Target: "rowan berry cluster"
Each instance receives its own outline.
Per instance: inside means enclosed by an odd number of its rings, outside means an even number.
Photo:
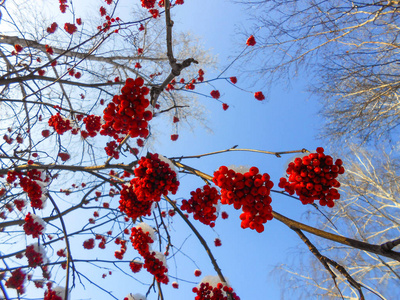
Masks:
[[[167,269],[166,264],[164,261],[165,259],[162,253],[156,251],[152,251],[149,255],[144,258],[145,260],[143,266],[150,273],[154,276],[157,281],[161,283],[168,284],[169,280],[168,275],[167,277],[168,267]]]
[[[14,203],[14,204],[19,211],[23,211],[22,210],[25,206],[26,204],[25,200],[19,199],[17,199],[13,201]]]
[[[214,90],[210,92],[210,95],[213,97],[211,98],[218,99],[220,98],[220,92],[218,90]]]
[[[63,118],[60,114],[59,112],[51,117],[50,118],[48,122],[49,126],[53,127],[56,132],[60,135],[61,135],[68,131],[72,129],[71,122],[69,119]]]
[[[104,111],[103,119],[106,121],[102,126],[101,134],[110,136],[118,141],[122,140],[121,135],[129,135],[134,138],[139,137],[146,138],[149,134],[148,123],[152,118],[152,111],[146,110],[150,103],[145,97],[149,93],[149,89],[143,85],[144,81],[141,77],[134,79],[128,78],[124,86],[121,90],[121,95],[115,95]]]
[[[254,46],[256,43],[255,39],[253,35],[251,35],[247,40],[246,42],[247,46]]]
[[[150,9],[154,7],[156,0],[141,0],[142,7],[147,8],[145,9]]]
[[[210,283],[206,282],[202,282],[199,287],[197,287],[193,288],[193,292],[197,294],[195,298],[195,300],[227,300],[228,298],[227,293],[229,293],[232,297],[232,299],[236,300],[240,300],[240,297],[238,297],[231,287],[226,286],[221,283],[218,283],[217,286],[212,286]]]
[[[214,172],[213,182],[221,188],[221,204],[233,204],[235,209],[240,209],[241,207],[243,212],[240,216],[242,228],[249,228],[261,233],[264,229],[263,224],[272,219],[272,209],[271,204],[270,191],[273,186],[273,182],[270,180],[270,176],[266,173],[260,175],[257,167],[251,167],[249,171],[243,174],[227,168],[226,166],[221,166],[218,171]]]
[[[118,146],[116,142],[115,141],[111,141],[106,144],[105,150],[107,155],[116,158],[114,159],[119,159],[119,155]]]
[[[21,268],[19,268],[10,273],[12,274],[11,275],[5,283],[6,287],[15,289],[21,294],[23,294],[25,291],[24,284],[26,277],[26,273],[23,272]]]
[[[148,153],[147,157],[141,157],[134,171],[136,177],[131,180],[131,183],[134,187],[134,192],[136,195],[138,200],[143,202],[146,201],[160,201],[162,195],[166,195],[170,192],[176,194],[179,184],[176,172],[172,170],[170,164],[160,159],[162,157],[157,154]]]
[[[101,117],[99,116],[93,115],[89,115],[83,119],[83,121],[86,127],[86,131],[87,131],[89,136],[94,137],[95,137],[100,130],[101,128]]]
[[[44,208],[45,202],[47,198],[45,194],[46,192],[45,185],[50,179],[43,174],[39,170],[34,169],[27,172],[27,176],[24,177],[22,173],[18,172],[9,171],[7,177],[7,182],[11,183],[15,181],[17,175],[19,178],[19,183],[22,188],[28,195],[30,199],[31,207],[35,208],[40,209]]]
[[[46,29],[47,33],[51,34],[55,32],[58,27],[58,24],[55,22],[53,22],[50,27],[49,27]]]
[[[63,297],[59,296],[58,293],[50,288],[49,289],[45,291],[44,297],[43,300],[63,300]]]
[[[312,204],[315,200],[319,200],[319,204],[323,206],[334,207],[334,201],[340,198],[337,188],[339,188],[340,184],[336,179],[339,174],[343,174],[345,170],[340,159],[337,159],[335,163],[333,163],[333,159],[330,155],[325,155],[323,147],[318,147],[315,152],[301,158],[297,158],[292,162],[289,165],[286,171],[288,178],[281,177],[279,187],[284,188],[290,195],[297,194],[303,204]]]
[[[202,189],[198,188],[190,193],[192,197],[188,200],[182,200],[181,210],[186,211],[189,213],[193,213],[194,220],[198,220],[202,223],[211,227],[215,226],[214,220],[215,221],[217,217],[217,204],[220,199],[220,195],[217,189],[206,184]]]
[[[142,265],[144,264],[135,261],[131,261],[129,265],[132,272],[134,273],[138,273],[142,268]]]
[[[59,7],[61,12],[64,13],[66,12],[66,8],[69,6],[65,3],[67,3],[67,0],[59,0],[60,5]]]
[[[142,227],[137,226],[139,227],[133,227],[131,230],[131,235],[130,239],[132,243],[133,248],[138,251],[138,252],[142,257],[146,257],[149,253],[150,252],[151,244],[154,242],[150,235],[149,231],[144,232],[142,228]]]
[[[204,74],[205,74],[203,70],[201,69],[198,70],[198,75],[199,75],[197,79],[198,79],[199,82],[203,82],[204,80]]]
[[[126,244],[126,240],[122,240],[118,238],[115,241],[116,244],[120,245],[120,250],[115,251],[114,256],[118,259],[122,260],[125,253],[127,249]]]
[[[64,152],[60,152],[59,154],[58,152],[58,157],[60,157],[62,161],[66,161],[70,159],[70,155],[69,154]]]
[[[120,204],[119,208],[121,212],[125,213],[127,216],[133,220],[135,220],[140,217],[145,216],[150,216],[153,202],[151,201],[139,201],[134,191],[134,188],[132,184],[127,185],[122,185],[122,189],[120,193],[120,199],[119,204]]]
[[[131,238],[132,245],[144,259],[143,267],[156,278],[157,281],[162,283],[167,284],[169,280],[167,274],[168,270],[166,266],[165,258],[163,254],[155,251],[150,252],[153,241],[152,234],[153,236],[153,231],[151,227],[144,223],[143,223],[131,229]]]
[[[44,255],[44,249],[41,245],[35,244],[33,244],[26,247],[25,255],[27,258],[29,267],[34,268],[48,261]]]
[[[265,99],[265,97],[261,91],[259,91],[255,93],[254,96],[257,100],[261,101]]]
[[[74,24],[69,23],[65,23],[64,28],[67,33],[71,34],[71,35],[77,31],[77,26]]]
[[[90,239],[86,240],[85,240],[83,244],[83,247],[86,249],[93,249],[95,246],[95,242],[93,238]]]

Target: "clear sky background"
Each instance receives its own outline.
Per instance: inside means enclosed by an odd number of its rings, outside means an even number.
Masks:
[[[278,84],[271,89],[270,94],[265,92],[266,100],[260,102],[253,97],[253,93],[264,88],[261,80],[254,86],[250,85],[257,79],[239,73],[240,64],[236,64],[225,73],[226,77],[237,76],[238,81],[237,85],[253,92],[248,93],[236,88],[224,80],[214,81],[213,85],[220,90],[222,96],[220,100],[230,106],[227,111],[223,111],[221,103],[208,97],[199,97],[200,101],[208,110],[208,125],[214,132],[210,133],[203,128],[195,128],[192,132],[188,130],[179,130],[179,138],[175,143],[170,140],[171,131],[161,135],[151,150],[168,157],[200,154],[229,148],[237,144],[239,148],[246,148],[273,151],[299,150],[305,148],[312,151],[321,144],[315,139],[321,121],[317,115],[319,103],[304,92],[306,83],[304,79],[293,82],[290,88]],[[265,231],[260,234],[249,229],[244,230],[240,228],[239,212],[230,207],[223,207],[220,211],[227,211],[230,217],[226,220],[218,219],[214,230],[194,221],[196,226],[204,236],[212,250],[223,272],[236,292],[243,300],[254,299],[280,299],[281,289],[279,283],[280,275],[272,272],[276,266],[293,261],[296,266],[298,245],[305,248],[294,232],[276,220],[272,220],[265,225]],[[174,31],[190,31],[203,40],[204,47],[209,50],[211,55],[218,57],[219,63],[216,70],[205,70],[205,80],[216,77],[245,46],[247,37],[236,33],[239,28],[250,28],[256,21],[250,19],[243,7],[224,0],[186,0],[184,5],[173,9]],[[197,267],[201,269],[204,275],[216,275],[209,260],[200,244],[184,223],[175,216],[170,226],[174,244],[192,259],[180,254],[168,260],[170,279],[171,283],[176,275],[180,287],[177,291],[169,285],[163,289],[166,299],[195,299],[191,290],[195,284],[186,282],[182,279],[199,282],[192,274]],[[257,166],[261,173],[269,172],[277,190],[279,178],[285,174],[286,165],[293,155],[288,155],[281,158],[264,154],[244,152],[231,152],[184,162],[189,165],[211,175],[220,165],[236,165]],[[289,217],[306,222],[305,213],[311,208],[305,207],[295,200],[272,193],[272,206],[274,210]],[[124,276],[115,275],[106,277],[107,284],[111,282],[114,287],[113,294],[122,300],[129,288],[131,293],[145,293],[148,287]],[[108,299],[99,290],[86,283],[85,290],[81,290],[80,284],[72,293],[71,299]],[[190,191],[204,184],[200,179],[182,175],[180,190],[174,199],[188,198]],[[77,11],[91,7],[91,1],[73,1]],[[206,84],[195,91],[208,95],[214,87]],[[120,9],[116,14],[123,18],[123,8],[131,5],[122,0]],[[92,275],[99,283],[102,272],[93,268]],[[215,248],[213,241],[217,236],[222,240],[222,247]],[[94,256],[96,252],[87,253],[83,251],[81,258]],[[97,14],[100,1],[95,2],[94,10]],[[151,300],[158,298],[154,293],[147,298]],[[257,67],[258,62],[254,60],[253,65]],[[145,271],[141,271],[140,277],[144,275]]]

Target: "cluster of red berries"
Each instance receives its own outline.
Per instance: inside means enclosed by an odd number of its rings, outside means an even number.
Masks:
[[[151,210],[153,202],[151,201],[139,201],[135,193],[133,185],[129,184],[130,185],[122,185],[122,189],[120,193],[120,199],[119,204],[120,204],[119,208],[121,212],[125,213],[127,216],[133,220],[135,220],[140,217],[145,216],[151,216]]]
[[[64,152],[60,152],[59,154],[58,152],[58,157],[60,157],[62,161],[66,161],[70,159],[70,155],[69,154]]]
[[[86,127],[86,130],[89,136],[94,137],[95,137],[100,130],[101,128],[101,117],[99,116],[93,115],[89,115],[83,119],[83,121]]]
[[[247,40],[246,42],[247,46],[254,46],[256,43],[255,39],[253,35],[251,35]]]
[[[133,248],[138,251],[138,252],[142,257],[146,257],[149,254],[150,250],[150,244],[154,242],[152,238],[151,237],[149,232],[144,232],[142,228],[140,227],[133,227],[131,230],[131,235],[130,239],[132,243]]]
[[[115,141],[111,141],[107,143],[105,149],[107,155],[111,157],[114,157],[115,159],[119,159],[119,155],[118,146],[116,142]]]
[[[149,9],[154,8],[154,7],[156,0],[141,0],[142,7],[147,8],[145,9]]]
[[[19,211],[23,211],[22,210],[25,206],[26,204],[24,200],[20,199],[17,199],[13,201],[14,203],[14,204]]]
[[[11,144],[12,144],[12,143],[14,139],[10,137],[6,134],[3,136],[3,140],[4,139],[6,143]]]
[[[205,74],[203,70],[201,69],[198,70],[198,75],[199,75],[197,79],[199,82],[203,82],[204,80],[204,74]]]
[[[336,188],[340,188],[340,184],[336,179],[339,174],[343,174],[345,170],[343,166],[342,160],[338,159],[333,164],[333,159],[330,155],[325,155],[323,147],[318,147],[315,152],[301,158],[297,157],[294,161],[290,163],[286,171],[288,175],[288,179],[283,177],[280,180],[279,187],[285,189],[290,195],[297,194],[303,204],[312,204],[315,200],[319,200],[320,205],[324,206],[333,207],[334,205],[334,200],[341,198]]]
[[[58,27],[58,24],[55,22],[53,22],[50,27],[49,27],[46,29],[47,33],[51,34],[55,32]]]
[[[32,235],[33,238],[35,238],[39,237],[39,235],[43,234],[44,228],[43,224],[42,223],[36,215],[32,215],[29,211],[28,213],[25,217],[24,230],[26,235]]]
[[[115,95],[104,111],[103,117],[106,122],[102,126],[101,134],[110,136],[119,141],[123,140],[120,135],[125,135],[129,134],[132,138],[139,137],[146,138],[149,134],[148,123],[152,118],[152,112],[146,109],[150,104],[149,100],[144,97],[149,94],[149,89],[143,85],[144,81],[141,77],[134,79],[128,78],[124,86],[121,90],[121,95]]]
[[[210,95],[213,97],[211,98],[218,99],[220,98],[220,92],[218,90],[214,90],[210,92]]]
[[[43,193],[42,188],[37,182],[36,180],[33,180],[28,177],[22,177],[21,175],[20,180],[20,185],[24,191],[28,194],[29,200],[30,198],[31,207],[39,209],[41,209],[44,207],[44,203],[42,197]]]
[[[69,119],[64,118],[59,114],[61,113],[57,113],[50,118],[48,122],[49,126],[53,127],[58,134],[61,135],[67,131],[72,129],[71,122]]]
[[[89,250],[94,248],[95,246],[95,241],[92,237],[91,239],[85,240],[83,244],[83,246],[85,249],[89,249]]]
[[[257,167],[251,167],[249,171],[243,174],[227,168],[226,166],[221,166],[218,171],[214,172],[213,182],[221,188],[221,204],[233,204],[235,209],[239,209],[242,208],[243,212],[240,216],[242,228],[249,228],[261,232],[265,230],[263,224],[272,219],[272,209],[271,204],[270,191],[273,186],[273,182],[270,181],[270,177],[266,172],[261,176]]]
[[[261,101],[265,99],[265,97],[261,91],[259,91],[255,93],[254,96],[257,100]]]
[[[77,31],[77,26],[74,24],[69,23],[65,23],[64,28],[67,33],[71,34],[71,35]]]
[[[98,245],[99,248],[101,249],[105,249],[106,247],[106,242],[107,240],[105,236],[104,235],[96,234],[95,238],[97,239],[95,240],[101,240],[99,244]],[[112,232],[110,231],[108,233],[110,236]]]
[[[25,274],[20,267],[12,272],[11,273],[11,277],[9,278],[8,279],[5,284],[7,288],[13,288],[17,290],[20,294],[23,294],[25,292],[24,285],[23,285],[25,281],[26,276],[26,272]]]
[[[211,227],[215,226],[214,220],[215,221],[217,217],[217,211],[216,207],[220,198],[220,195],[217,189],[206,184],[202,189],[198,188],[190,193],[192,197],[188,200],[182,200],[181,209],[189,213],[193,213],[194,220],[198,220],[202,223]]]
[[[168,269],[162,260],[161,261],[158,257],[162,256],[164,254],[154,251],[153,251],[143,259],[145,260],[143,266],[147,271],[153,275],[157,281],[161,283],[168,284],[169,280],[168,276],[167,275]]]
[[[115,251],[114,256],[118,259],[122,260],[125,253],[127,249],[126,242],[128,241],[117,238],[115,241],[116,244],[119,245],[120,245],[120,250]]]
[[[168,270],[164,262],[160,258],[164,256],[160,253],[154,251],[150,252],[150,244],[154,242],[148,231],[144,232],[143,228],[139,226],[131,229],[131,239],[132,245],[144,259],[143,267],[156,278],[157,281],[162,283],[167,284],[169,280],[167,274]]]
[[[160,201],[162,195],[166,195],[170,192],[176,194],[180,182],[177,179],[177,174],[173,171],[168,163],[160,159],[159,155],[148,153],[147,157],[141,157],[134,171],[136,177],[131,180],[131,183],[134,187],[134,191],[139,201],[156,201],[156,202]]]
[[[64,13],[66,12],[66,8],[69,6],[65,3],[67,3],[67,0],[59,0],[60,5],[59,7],[61,12]]]
[[[44,261],[42,253],[36,251],[35,249],[35,245],[28,245],[26,249],[25,255],[27,258],[29,267],[34,268],[44,263]]]
[[[223,283],[218,283],[216,287],[215,287],[209,284],[211,283],[206,282],[202,282],[199,287],[195,287],[192,291],[197,294],[195,298],[195,300],[227,300],[228,298],[227,293],[229,293],[232,297],[232,299],[236,300],[240,300],[240,297],[236,295],[232,288],[222,284]]]
[[[172,5],[180,5],[184,4],[184,0],[175,0],[175,2],[173,3],[170,4]],[[161,7],[164,7],[165,3],[164,5],[164,0],[159,0],[158,4],[160,8]]]
[[[60,257],[66,257],[66,254],[64,249],[60,249],[55,253]]]
[[[43,300],[63,300],[63,297],[59,296],[56,291],[55,291],[50,288],[49,289],[45,291],[44,297]]]
[[[144,264],[135,261],[131,261],[129,265],[132,272],[134,273],[138,273],[142,268],[142,265]]]

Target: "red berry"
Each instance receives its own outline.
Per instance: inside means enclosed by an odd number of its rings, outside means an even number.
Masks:
[[[220,92],[218,90],[214,90],[210,92],[210,95],[213,97],[211,98],[218,99],[220,98]]]
[[[252,35],[247,39],[246,44],[249,46],[254,46],[256,43],[255,39],[253,35]]]
[[[257,100],[261,101],[265,99],[265,97],[261,91],[259,91],[255,93],[254,96]]]

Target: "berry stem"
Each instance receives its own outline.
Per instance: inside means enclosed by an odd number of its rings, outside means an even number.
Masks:
[[[69,265],[71,261],[73,264],[70,247],[69,240],[64,220],[62,216],[61,212],[53,198],[49,194],[48,196],[58,215],[62,228],[66,245],[67,255],[66,260],[67,258],[66,265],[66,282],[64,299],[68,299],[69,287],[69,273],[70,269]]]
[[[214,267],[214,268],[223,284],[227,284],[227,283],[223,275],[221,270],[216,261],[211,251],[203,237],[201,235],[193,225],[186,217],[173,201],[167,196],[164,196],[167,201],[172,205],[177,213],[178,213],[191,229],[199,240],[201,244],[202,244],[208,255]]]
[[[236,148],[237,146],[230,147],[232,148],[203,154],[198,155],[188,156],[173,157],[170,159],[175,159],[179,160],[181,159],[200,158],[206,156],[223,153],[233,151],[258,152],[257,153],[269,154],[274,155],[277,157],[281,157],[281,155],[285,154],[302,153],[306,153],[310,152],[308,150],[304,148],[300,150],[287,151],[279,152],[275,152],[260,150],[254,149]]]

